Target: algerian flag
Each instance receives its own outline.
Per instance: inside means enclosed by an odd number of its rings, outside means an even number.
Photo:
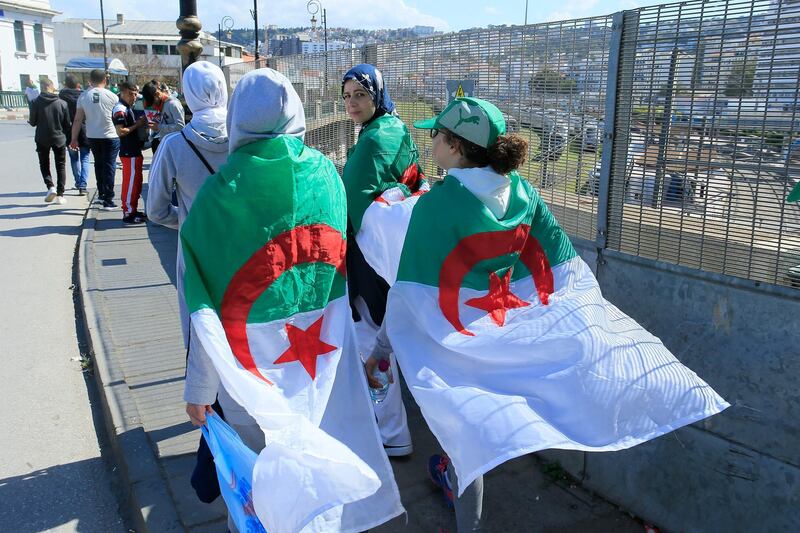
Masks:
[[[800,202],[800,181],[794,188],[787,198],[787,202]]]
[[[180,233],[186,267],[184,287],[194,334],[212,360],[227,392],[253,416],[266,435],[266,447],[258,456],[252,479],[254,509],[270,533],[305,531],[364,531],[403,512],[392,472],[382,448],[353,337],[353,326],[346,294],[344,272],[346,213],[343,187],[333,164],[295,137],[283,136],[253,143],[237,149],[218,173],[206,180]]]
[[[384,201],[368,208],[356,240],[369,263],[391,284],[385,321],[389,338],[409,387],[431,429],[455,467],[461,491],[480,475],[514,457],[548,448],[607,452],[627,448],[715,414],[729,405],[689,369],[683,366],[654,336],[603,298],[596,280],[534,189],[512,172],[510,205],[500,221],[452,175],[419,198],[403,199],[397,191],[386,191]]]
[[[404,123],[394,115],[385,114],[373,120],[360,131],[358,142],[348,150],[348,157],[343,172],[343,179],[347,195],[348,215],[355,232],[360,229],[363,214],[377,196],[389,189],[399,187],[407,193],[415,193],[426,179],[418,162],[418,150]]]

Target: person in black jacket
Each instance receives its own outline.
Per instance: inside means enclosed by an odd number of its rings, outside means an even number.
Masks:
[[[41,172],[48,191],[44,201],[50,203],[55,200],[57,204],[65,204],[64,192],[66,176],[65,170],[66,156],[67,133],[71,131],[71,123],[67,103],[57,97],[52,80],[44,79],[41,83],[41,94],[32,104],[29,122],[32,126],[36,127],[35,138]],[[57,185],[54,186],[50,170],[50,149],[54,154],[56,165]]]
[[[81,129],[78,139],[78,150],[69,150],[68,154],[70,158],[72,172],[75,182],[75,188],[78,189],[80,197],[86,195],[87,186],[90,167],[89,164],[90,146],[86,135],[85,124]],[[70,121],[74,121],[76,111],[77,101],[82,92],[79,86],[77,78],[72,74],[67,74],[64,83],[65,87],[61,89],[58,96],[68,104]]]

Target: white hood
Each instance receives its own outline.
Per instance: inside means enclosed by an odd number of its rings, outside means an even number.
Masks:
[[[226,120],[228,95],[226,82],[223,73],[219,67],[207,61],[198,61],[188,66],[184,72],[182,80],[182,88],[187,104],[193,115],[190,124],[193,129],[201,135],[216,142],[224,142],[227,138]]]
[[[497,173],[490,166],[475,168],[453,168],[448,170],[448,174],[456,178],[475,196],[488,208],[497,219],[502,219],[506,214],[510,200],[511,193],[510,188],[511,180],[506,176]]]

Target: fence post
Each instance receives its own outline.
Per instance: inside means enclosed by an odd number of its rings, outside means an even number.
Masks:
[[[362,47],[362,57],[363,62],[377,66],[378,60],[378,44],[369,44]]]
[[[604,122],[603,144],[599,182],[598,201],[596,246],[598,250],[598,266],[603,263],[602,252],[609,244],[609,228],[616,224],[622,224],[622,209],[612,210],[612,196],[622,205],[624,198],[625,164],[627,156],[631,107],[632,81],[636,53],[635,40],[629,45],[622,39],[627,32],[636,31],[638,24],[638,11],[630,10],[614,13],[612,20],[612,33],[610,43]],[[612,195],[612,177],[616,178],[621,189],[621,195]]]

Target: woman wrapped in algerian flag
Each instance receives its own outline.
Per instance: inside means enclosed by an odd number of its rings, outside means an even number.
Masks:
[[[347,276],[349,296],[353,311],[359,348],[365,359],[372,351],[378,329],[383,322],[389,286],[367,263],[352,235],[359,229],[364,212],[375,199],[389,188],[400,188],[408,195],[429,188],[418,162],[418,150],[406,126],[397,115],[381,71],[369,64],[359,64],[348,70],[342,78],[342,95],[348,115],[360,127],[356,144],[349,149],[342,176],[348,203],[348,227]],[[373,406],[387,456],[405,456],[412,453],[413,448],[400,388],[399,383],[388,386],[383,400]],[[390,360],[390,365],[396,374],[396,363]]]
[[[394,351],[410,390],[446,455],[432,457],[428,467],[431,477],[455,506],[459,531],[478,530],[481,521],[482,475],[505,461],[524,454],[550,448],[592,451],[622,450],[723,411],[729,404],[670,353],[663,343],[605,299],[588,265],[581,259],[536,190],[516,173],[528,153],[526,140],[506,133],[503,115],[492,103],[475,98],[454,99],[437,117],[414,125],[431,131],[433,159],[448,175],[423,196],[409,196],[398,189],[390,189],[366,209],[356,239],[368,262],[391,286],[381,339],[366,365],[370,377],[379,359]]]
[[[288,79],[272,69],[257,69],[240,79],[230,102],[227,122],[230,154],[227,163],[205,181],[180,232],[185,267],[184,290],[192,328],[192,343],[200,342],[231,398],[245,409],[257,428],[236,427],[241,433],[255,431],[260,438],[244,440],[258,455],[251,478],[242,481],[252,487],[245,509],[255,514],[270,533],[322,531],[364,531],[403,513],[394,479],[378,434],[354,340],[352,320],[345,287],[346,211],[345,192],[334,165],[318,151],[304,145],[305,121],[301,101]]]

